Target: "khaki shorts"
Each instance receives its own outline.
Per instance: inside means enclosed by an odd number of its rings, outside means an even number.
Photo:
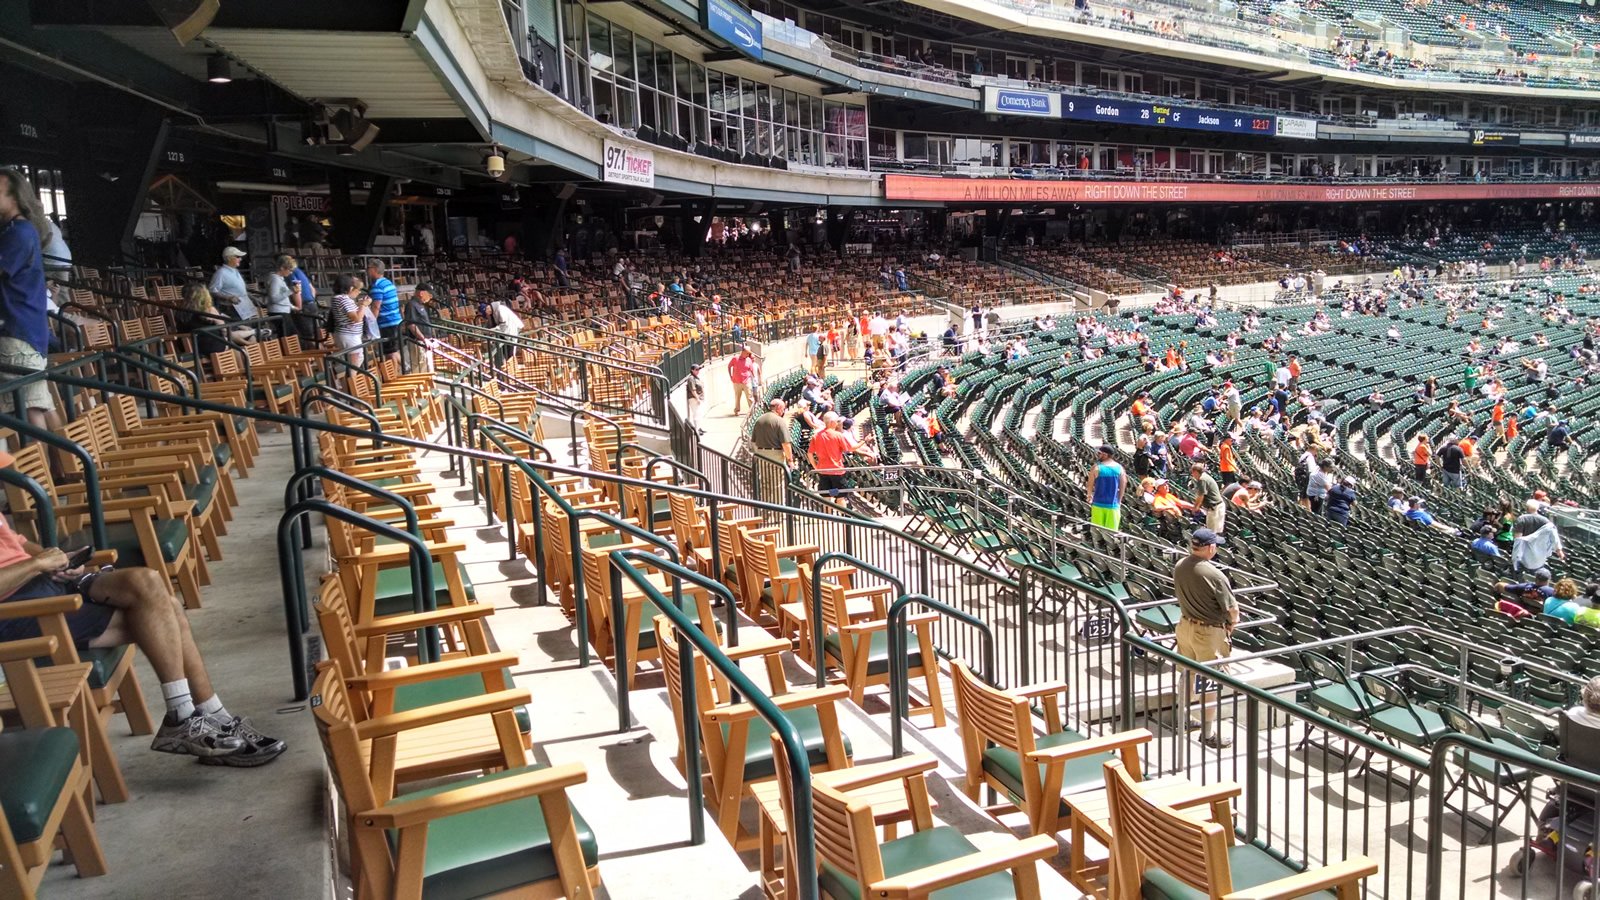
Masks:
[[[1205,510],[1206,527],[1220,535],[1224,530],[1227,508],[1227,503],[1225,502]]]
[[[1220,626],[1205,625],[1187,617],[1182,617],[1176,627],[1177,649],[1180,654],[1194,661],[1203,662],[1225,658],[1232,654],[1226,629]]]
[[[27,342],[17,338],[0,337],[0,362],[12,367],[37,371],[45,369],[47,364],[45,358]],[[41,379],[30,382],[20,390],[23,407],[27,409],[54,410],[55,405],[48,383]],[[13,409],[13,393],[6,391],[0,395],[0,409],[10,413]],[[0,391],[4,391],[4,383],[20,377],[0,371]]]

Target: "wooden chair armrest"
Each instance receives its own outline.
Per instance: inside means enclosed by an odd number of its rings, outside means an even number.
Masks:
[[[4,642],[0,642],[0,662],[11,662],[31,660],[42,657],[49,657],[56,651],[58,643],[56,638],[47,636]]]
[[[408,544],[394,544],[364,551],[347,560],[340,560],[341,564],[363,565],[368,564],[382,564],[409,560],[410,548]],[[464,543],[456,542],[444,543],[426,542],[425,546],[431,556],[436,558],[442,555],[466,553],[467,548]]]
[[[849,696],[849,688],[841,684],[821,688],[798,691],[771,697],[771,702],[783,710],[820,706],[825,703],[846,700]],[[755,707],[748,703],[740,703],[712,710],[706,714],[708,720],[714,722],[731,722],[757,715]]]
[[[118,557],[118,551],[111,549],[106,550],[98,550],[92,553],[86,564],[98,566],[106,566],[113,565],[116,561]]]
[[[743,532],[746,537],[764,537],[777,535],[781,530],[780,526],[770,526],[761,528],[746,530]],[[759,519],[754,520],[755,521],[764,521]]]
[[[1128,731],[1088,738],[1081,741],[1035,750],[1026,755],[1035,763],[1062,761],[1089,755],[1107,752],[1148,743],[1154,737],[1147,729],[1134,729]]]
[[[776,548],[776,557],[785,558],[799,556],[815,556],[821,553],[820,547],[813,545],[799,545],[795,546]]]
[[[1037,835],[1007,845],[988,848],[961,858],[929,866],[876,882],[868,887],[873,896],[889,898],[927,897],[932,892],[966,882],[985,875],[1033,865],[1037,861],[1055,856],[1060,851],[1054,838],[1047,835]]]
[[[1163,788],[1160,795],[1160,800],[1163,805],[1173,809],[1186,809],[1210,804],[1234,798],[1242,793],[1239,785],[1231,780],[1207,784],[1196,784],[1184,786],[1181,790]]]
[[[513,710],[531,702],[531,693],[525,689],[512,689],[423,707],[373,718],[357,724],[357,734],[362,739],[370,739],[399,733],[405,731],[473,716]]]
[[[892,586],[884,585],[877,585],[847,589],[843,593],[846,599],[868,598],[876,596],[890,596],[894,590]]]
[[[494,608],[488,604],[476,602],[440,608],[428,612],[399,614],[379,617],[371,622],[355,626],[354,630],[357,637],[367,637],[412,631],[423,627],[444,625],[474,619],[481,619],[493,614]]]
[[[165,509],[168,505],[158,497],[144,496],[146,497],[119,497],[102,500],[102,510],[106,512],[125,512],[143,509]],[[90,506],[86,503],[56,506],[56,515],[88,515],[91,511]]]
[[[1344,884],[1354,884],[1369,876],[1376,874],[1378,870],[1377,862],[1364,856],[1356,856],[1251,888],[1238,890],[1225,895],[1225,900],[1286,900],[1332,889]]]
[[[738,646],[722,647],[722,652],[732,660],[739,660],[785,652],[791,649],[791,642],[787,640],[776,638],[764,634],[754,638],[742,640]]]
[[[586,769],[580,763],[571,763],[528,771],[419,798],[395,800],[376,810],[354,813],[356,828],[377,829],[406,828],[435,820],[531,797],[558,793],[585,782],[587,778]]]
[[[874,620],[847,625],[840,629],[846,633],[861,634],[886,630],[889,626],[887,618]],[[941,614],[931,612],[912,614],[905,619],[908,626],[937,622]]]
[[[916,774],[930,772],[938,767],[938,758],[924,754],[859,765],[825,772],[813,772],[812,782],[843,792],[853,791],[863,787],[906,778]]]
[[[1069,688],[1066,682],[1061,680],[1043,682],[1012,689],[1007,692],[1015,697],[1029,699],[1038,699],[1066,692]]]
[[[79,595],[73,594],[4,602],[0,604],[0,621],[13,619],[34,618],[57,614],[67,614],[75,611],[81,607],[82,599]]]
[[[518,664],[518,656],[513,653],[498,653],[479,656],[458,657],[439,662],[406,667],[347,678],[348,684],[353,687],[363,687],[373,691],[392,690],[401,686],[472,674],[497,671]]]

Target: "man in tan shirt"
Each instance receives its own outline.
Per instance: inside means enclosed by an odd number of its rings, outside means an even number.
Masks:
[[[1196,528],[1190,539],[1190,554],[1176,565],[1173,572],[1174,592],[1181,609],[1181,617],[1176,627],[1177,649],[1180,654],[1199,663],[1226,658],[1231,652],[1230,637],[1239,620],[1239,609],[1227,577],[1212,561],[1225,538],[1208,528]],[[1202,697],[1200,722],[1203,744],[1221,749],[1231,745],[1232,740],[1212,726],[1216,715]],[[1185,699],[1191,696],[1191,676],[1185,675]]]

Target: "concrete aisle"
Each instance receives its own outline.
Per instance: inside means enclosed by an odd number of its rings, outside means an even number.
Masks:
[[[241,503],[222,541],[223,561],[211,563],[212,584],[202,589],[203,607],[189,612],[191,626],[221,698],[231,713],[250,717],[262,732],[287,740],[290,748],[277,760],[256,770],[206,766],[192,758],[152,752],[149,737],[131,737],[122,715],[111,720],[110,735],[131,794],[128,803],[97,806],[95,826],[108,861],[107,876],[79,880],[69,865],[53,865],[41,889],[41,895],[89,900],[159,897],[169,900],[212,898],[222,893],[243,897],[312,898],[329,896],[331,864],[324,823],[327,798],[322,751],[306,704],[292,702],[275,534],[292,461],[287,435],[263,432],[262,451],[249,478],[233,480]],[[153,718],[163,714],[159,683],[142,657],[136,666]],[[308,563],[321,564],[322,549],[307,551]]]

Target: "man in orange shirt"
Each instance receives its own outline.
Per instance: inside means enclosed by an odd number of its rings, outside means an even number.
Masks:
[[[1287,366],[1290,378],[1289,383],[1289,389],[1293,391],[1298,389],[1299,380],[1302,370],[1301,364],[1297,356],[1291,356]]]
[[[1233,437],[1225,433],[1218,447],[1218,467],[1224,485],[1239,482],[1238,471],[1238,464],[1233,445]]]
[[[1428,475],[1432,454],[1432,448],[1428,437],[1425,433],[1418,435],[1416,445],[1413,451],[1414,475],[1419,482],[1427,483]]]

